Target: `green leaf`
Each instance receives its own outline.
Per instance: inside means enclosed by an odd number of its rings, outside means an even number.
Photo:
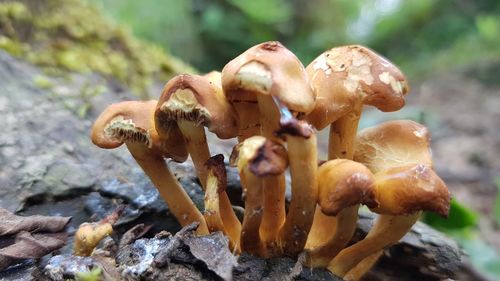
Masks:
[[[493,216],[495,221],[498,226],[500,226],[500,177],[495,179],[495,183],[497,188],[497,193],[496,198],[493,209]]]
[[[454,199],[452,199],[451,202],[449,217],[447,218],[443,218],[433,213],[426,213],[424,217],[424,221],[428,224],[445,232],[458,229],[463,229],[471,227],[476,226],[479,218],[478,214],[472,210],[464,206],[459,203]]]

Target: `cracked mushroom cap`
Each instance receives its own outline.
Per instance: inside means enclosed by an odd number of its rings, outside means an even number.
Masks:
[[[404,120],[386,122],[374,127],[363,130],[358,134],[355,150],[354,160],[366,165],[375,175],[377,200],[380,202],[379,207],[372,210],[382,214],[399,215],[408,215],[421,210],[435,212],[443,216],[447,216],[450,203],[450,194],[446,185],[432,169],[432,156],[430,148],[430,137],[428,131],[424,126],[413,121]]]
[[[409,90],[406,78],[398,68],[384,57],[365,47],[357,45],[350,45],[330,49],[322,54],[307,66],[306,70],[309,77],[311,86],[316,95],[316,104],[314,109],[305,119],[320,130],[349,112],[360,99],[363,104],[371,105],[385,112],[396,111],[403,107],[405,103],[404,97]]]
[[[318,169],[319,204],[323,213],[332,216],[336,216],[339,212],[348,207],[358,204],[364,204],[371,208],[377,207],[378,203],[375,197],[375,179],[372,173],[368,168],[361,164],[347,159],[337,159],[328,161],[321,165]]]
[[[275,41],[269,41],[252,47],[228,63],[222,71],[222,86],[228,98],[231,102],[239,101],[256,102],[256,94],[274,95],[287,106],[293,112],[307,113],[314,109],[315,96],[309,85],[308,78],[303,65],[295,55],[280,43]]]
[[[259,177],[262,177],[270,175],[279,175],[283,173],[288,166],[288,157],[285,148],[280,144],[261,136],[253,136],[238,144],[234,147],[230,159],[231,166],[237,166],[240,171],[248,167],[252,173]]]
[[[176,126],[171,128],[165,138],[160,138],[156,130],[153,117],[157,102],[155,99],[148,101],[126,101],[110,105],[102,112],[93,125],[91,135],[92,142],[97,146],[102,148],[109,149],[117,148],[125,142],[131,142],[142,143],[147,148],[155,150],[165,157],[171,158],[175,161],[182,162],[187,159],[188,154],[185,142],[180,131]]]
[[[175,77],[167,83],[158,102],[156,114],[157,127],[168,127],[172,124],[181,119],[205,126],[210,131],[216,134],[219,138],[226,139],[232,138],[236,136],[238,131],[237,118],[233,108],[227,101],[218,81],[216,72],[203,76],[183,74]]]

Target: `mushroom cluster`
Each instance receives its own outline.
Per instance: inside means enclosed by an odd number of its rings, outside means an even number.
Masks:
[[[386,59],[366,47],[354,45],[333,48],[325,52],[305,67],[294,54],[278,42],[265,42],[249,49],[228,63],[221,72],[214,71],[203,76],[184,74],[175,77],[167,83],[158,101],[128,101],[111,105],[99,116],[92,129],[92,141],[101,148],[115,148],[124,143],[134,158],[155,185],[182,226],[199,221],[198,235],[221,230],[227,237],[232,250],[264,257],[288,256],[295,257],[302,253],[308,266],[328,268],[332,273],[347,279],[358,279],[374,264],[385,248],[395,243],[407,233],[424,210],[448,216],[450,195],[446,186],[433,169],[427,128],[409,120],[391,121],[356,133],[364,104],[374,106],[383,112],[396,111],[403,107],[408,89],[406,78],[398,68]],[[226,168],[223,155],[211,155],[205,133],[205,127],[222,139],[237,138],[238,143],[233,149],[229,162],[238,169],[244,196],[245,209],[242,222],[235,214],[226,191]],[[205,194],[205,209],[200,213],[167,166],[166,157],[180,163],[190,155]],[[361,241],[348,245],[354,233],[360,205],[365,205],[379,215],[368,235]],[[328,161],[318,161],[316,133],[329,125]],[[286,173],[291,175],[291,196],[289,204],[285,207]]]

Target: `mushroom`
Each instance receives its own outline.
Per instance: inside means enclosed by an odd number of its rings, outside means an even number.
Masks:
[[[316,136],[312,127],[304,121],[298,120],[292,116],[291,112],[282,104],[278,103],[282,116],[280,121],[281,129],[276,133],[286,139],[291,178],[291,182],[292,196],[285,222],[279,233],[279,245],[286,255],[294,257],[303,250],[312,224],[318,196],[317,179],[317,149]]]
[[[234,147],[230,160],[231,164],[238,167],[245,198],[245,208],[240,243],[241,250],[260,256],[268,256],[269,252],[261,237],[260,227],[263,216],[263,186],[262,182],[263,178],[283,173],[288,165],[285,148],[277,143],[261,136],[254,136],[245,140]]]
[[[123,205],[119,207],[112,213],[98,222],[89,223],[85,222],[80,225],[74,236],[73,254],[76,256],[90,256],[94,250],[101,240],[113,233],[113,226],[120,217],[124,211],[125,207]]]
[[[204,129],[204,125],[212,132],[216,134],[219,138],[224,139],[235,137],[237,133],[237,117],[232,107],[226,100],[219,83],[216,78],[218,73],[213,73],[206,77],[185,74],[176,76],[167,83],[158,102],[155,114],[155,121],[159,136],[168,135],[171,127],[178,126],[185,139],[189,153],[193,161],[199,179],[204,190],[206,186],[207,173],[205,162],[210,158],[210,154]]]
[[[354,159],[368,167],[375,175],[376,196],[379,206],[371,210],[380,214],[373,227],[364,239],[342,250],[328,265],[328,269],[338,276],[342,277],[364,259],[395,243],[404,236],[418,219],[422,211],[430,211],[435,212],[442,216],[448,216],[450,201],[450,195],[446,185],[432,169],[432,162],[429,144],[430,139],[427,129],[414,121],[400,120],[386,122],[378,126],[366,129],[360,132],[357,139]],[[374,264],[367,262],[363,264],[369,265]]]
[[[170,133],[161,139],[155,128],[153,116],[157,101],[152,100],[147,102],[135,101],[129,101],[113,104],[106,108],[97,119],[93,126],[91,136],[92,142],[99,147],[107,149],[117,148],[125,143],[132,156],[157,188],[161,196],[167,203],[171,211],[183,227],[195,221],[200,223],[197,234],[207,234],[208,230],[203,216],[169,169],[164,158],[170,158],[176,161],[184,161],[187,157],[187,151],[181,134],[176,126],[170,127]]]
[[[205,196],[205,210],[204,215],[210,232],[221,231],[229,237],[230,247],[237,252],[239,252],[239,244],[241,229],[241,224],[235,214],[229,201],[220,200],[221,194],[226,194],[227,180],[226,170],[224,162],[224,156],[221,154],[217,154],[209,159],[206,163],[208,172],[207,179],[207,186]]]
[[[222,84],[229,101],[233,103],[239,114],[240,120],[240,128],[245,129],[250,127],[254,128],[260,123],[260,134],[265,137],[280,141],[274,137],[274,132],[280,128],[280,113],[273,100],[275,96],[295,114],[307,114],[314,108],[315,97],[309,85],[304,67],[298,58],[280,43],[275,41],[258,44],[252,47],[226,65],[222,72]],[[285,182],[284,175],[279,175],[275,177],[265,177],[264,182],[264,215],[261,227],[262,237],[267,244],[273,244],[278,236],[278,232],[285,219],[284,197],[285,191]],[[240,140],[250,136],[243,131],[240,135]],[[257,130],[253,129],[251,133],[256,134]],[[259,122],[255,121],[260,114]],[[240,103],[241,99],[248,103]],[[254,115],[246,114],[251,111]]]
[[[355,137],[363,105],[372,105],[385,112],[396,111],[403,107],[405,103],[404,97],[408,91],[408,87],[406,79],[402,72],[394,65],[386,59],[368,48],[357,45],[351,45],[333,48],[323,53],[307,66],[306,70],[309,76],[312,89],[318,95],[314,110],[303,118],[320,130],[330,125],[328,153],[328,159],[342,158],[347,159],[353,159]],[[317,209],[307,248],[318,247],[318,242],[333,233],[330,226],[335,225],[336,217],[326,217]]]
[[[364,204],[372,208],[377,207],[378,203],[375,198],[375,180],[373,175],[370,170],[363,165],[352,160],[340,159],[328,161],[320,166],[318,170],[318,184],[319,194],[318,201],[322,213],[328,216],[336,216],[337,224],[343,227],[335,227],[333,236],[322,245],[310,250],[307,255],[306,263],[311,267],[326,267],[333,257],[335,257],[348,243],[352,237],[356,229],[356,222],[358,214],[358,204]]]

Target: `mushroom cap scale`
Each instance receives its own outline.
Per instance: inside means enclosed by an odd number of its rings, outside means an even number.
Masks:
[[[158,127],[170,127],[178,120],[184,120],[193,122],[198,125],[206,126],[210,131],[216,134],[219,138],[226,139],[235,137],[237,135],[238,125],[236,114],[232,106],[228,103],[217,79],[218,76],[216,72],[207,74],[207,76],[190,75],[186,74],[179,75],[170,80],[165,86],[157,106],[155,117]]]
[[[160,138],[155,127],[153,115],[157,100],[151,100],[149,101],[126,101],[110,105],[102,112],[93,125],[91,135],[92,142],[97,146],[107,149],[112,149],[121,146],[124,142],[137,143],[142,145],[146,148],[154,150],[165,157],[171,158],[175,161],[181,162],[186,160],[188,155],[186,146],[178,127],[172,127],[169,132],[164,138]]]
[[[389,121],[373,127],[367,128],[359,132],[356,140],[354,156],[354,160],[363,164],[369,168],[374,173],[396,167],[412,164],[422,164],[432,168],[432,155],[430,147],[430,135],[426,127],[413,121],[407,120],[396,120],[394,121]]]
[[[222,71],[222,85],[229,101],[234,103],[239,101],[248,102],[256,102],[256,94],[263,94],[276,96],[291,110],[295,112],[308,113],[314,108],[315,96],[310,87],[308,82],[308,78],[303,65],[297,57],[280,43],[275,41],[269,41],[252,47],[228,63]]]
[[[375,179],[370,170],[360,163],[345,159],[334,159],[326,162],[318,168],[319,204],[323,213],[332,216],[336,216],[339,212],[348,207],[358,204],[364,204],[371,208],[377,207],[378,203],[375,192]]]
[[[365,47],[357,45],[350,45],[330,49],[322,54],[307,66],[306,70],[308,74],[312,88],[316,95],[317,102],[313,111],[305,119],[320,130],[352,110],[356,103],[371,105],[384,112],[395,111],[403,107],[405,103],[404,97],[409,90],[406,78],[401,71],[384,57]]]
[[[448,216],[450,205],[450,194],[446,185],[438,175],[428,166],[421,164],[411,164],[386,170],[375,174],[377,194],[377,199],[380,203],[379,207],[371,209],[379,214],[396,215],[409,215],[419,211],[429,211],[434,212],[444,217]]]

